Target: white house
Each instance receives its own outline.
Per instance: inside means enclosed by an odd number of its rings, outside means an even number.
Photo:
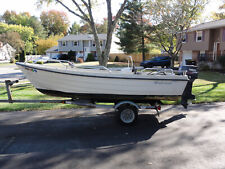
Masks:
[[[95,57],[96,55],[96,45],[95,43],[93,34],[80,34],[76,35],[68,35],[58,40],[58,46],[55,46],[47,50],[46,51],[46,55],[50,56],[51,58],[56,55],[59,54],[68,54],[69,51],[73,51],[75,52],[77,57],[83,57],[85,61],[87,58],[88,53],[90,53],[94,54]],[[119,45],[116,44],[115,41],[119,41],[114,35],[112,41],[111,52],[109,53],[124,53],[118,48],[120,48]],[[106,43],[107,34],[98,34],[99,39],[102,50],[104,50]]]
[[[7,43],[8,44],[3,45],[2,41],[1,43],[0,41],[0,61],[10,61],[10,60],[15,54],[16,50],[11,46]]]

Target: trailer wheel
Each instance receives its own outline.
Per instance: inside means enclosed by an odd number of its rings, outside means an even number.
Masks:
[[[136,107],[129,105],[123,105],[118,108],[118,113],[120,121],[125,124],[131,124],[136,122],[138,115],[138,109]]]

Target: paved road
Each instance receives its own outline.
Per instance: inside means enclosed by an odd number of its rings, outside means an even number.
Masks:
[[[113,113],[104,113],[110,110],[104,109],[88,109],[66,110],[39,111],[23,112],[0,112],[0,169],[13,169],[17,168],[30,169],[50,168],[59,169],[73,168],[80,169],[151,169],[172,169],[176,168],[183,169],[225,169],[225,103],[213,103],[215,104],[192,105],[188,110],[184,110],[181,106],[165,106],[159,119],[152,115],[152,111],[142,112],[139,116],[139,120],[136,125],[129,127],[120,125],[116,120]]]
[[[0,69],[0,82],[4,82],[6,80],[11,80],[24,79],[24,75],[23,74],[16,66],[17,65],[10,65],[2,66],[1,64]]]

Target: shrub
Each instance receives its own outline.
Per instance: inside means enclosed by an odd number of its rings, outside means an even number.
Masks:
[[[36,64],[44,64],[44,62],[42,61],[37,61]]]
[[[20,52],[19,58],[19,62],[24,62],[25,60],[25,52],[23,50],[21,54]]]
[[[89,53],[87,57],[86,61],[95,61],[94,55],[91,53]]]
[[[218,57],[218,61],[224,69],[225,67],[225,55],[221,55],[223,56]]]
[[[73,61],[75,61],[76,57],[76,55],[75,51],[71,51],[71,49],[68,53],[68,60]]]
[[[29,60],[31,61],[26,62],[29,63],[33,63],[33,61]]]
[[[206,62],[203,62],[199,63],[199,70],[206,71],[210,70],[210,67],[208,63]]]
[[[68,60],[68,55],[66,54],[62,54],[59,56],[59,60]]]
[[[79,58],[76,60],[80,63],[83,63],[83,58]]]
[[[16,61],[17,60],[13,57],[11,58],[10,59],[10,63],[15,63]]]
[[[118,56],[116,56],[114,60],[114,62],[120,62],[120,60]]]

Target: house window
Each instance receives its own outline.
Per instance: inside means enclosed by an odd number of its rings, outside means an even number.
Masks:
[[[73,44],[75,46],[79,46],[79,42],[78,41],[74,41]]]
[[[187,41],[187,34],[185,32],[182,36],[182,43],[186,43]]]
[[[94,41],[92,41],[92,46],[95,47],[96,46]]]
[[[62,44],[62,46],[66,46],[67,45],[66,41],[63,41]]]
[[[203,31],[197,31],[196,34],[196,42],[201,42],[203,39]]]
[[[100,46],[103,46],[103,41],[100,41]]]

